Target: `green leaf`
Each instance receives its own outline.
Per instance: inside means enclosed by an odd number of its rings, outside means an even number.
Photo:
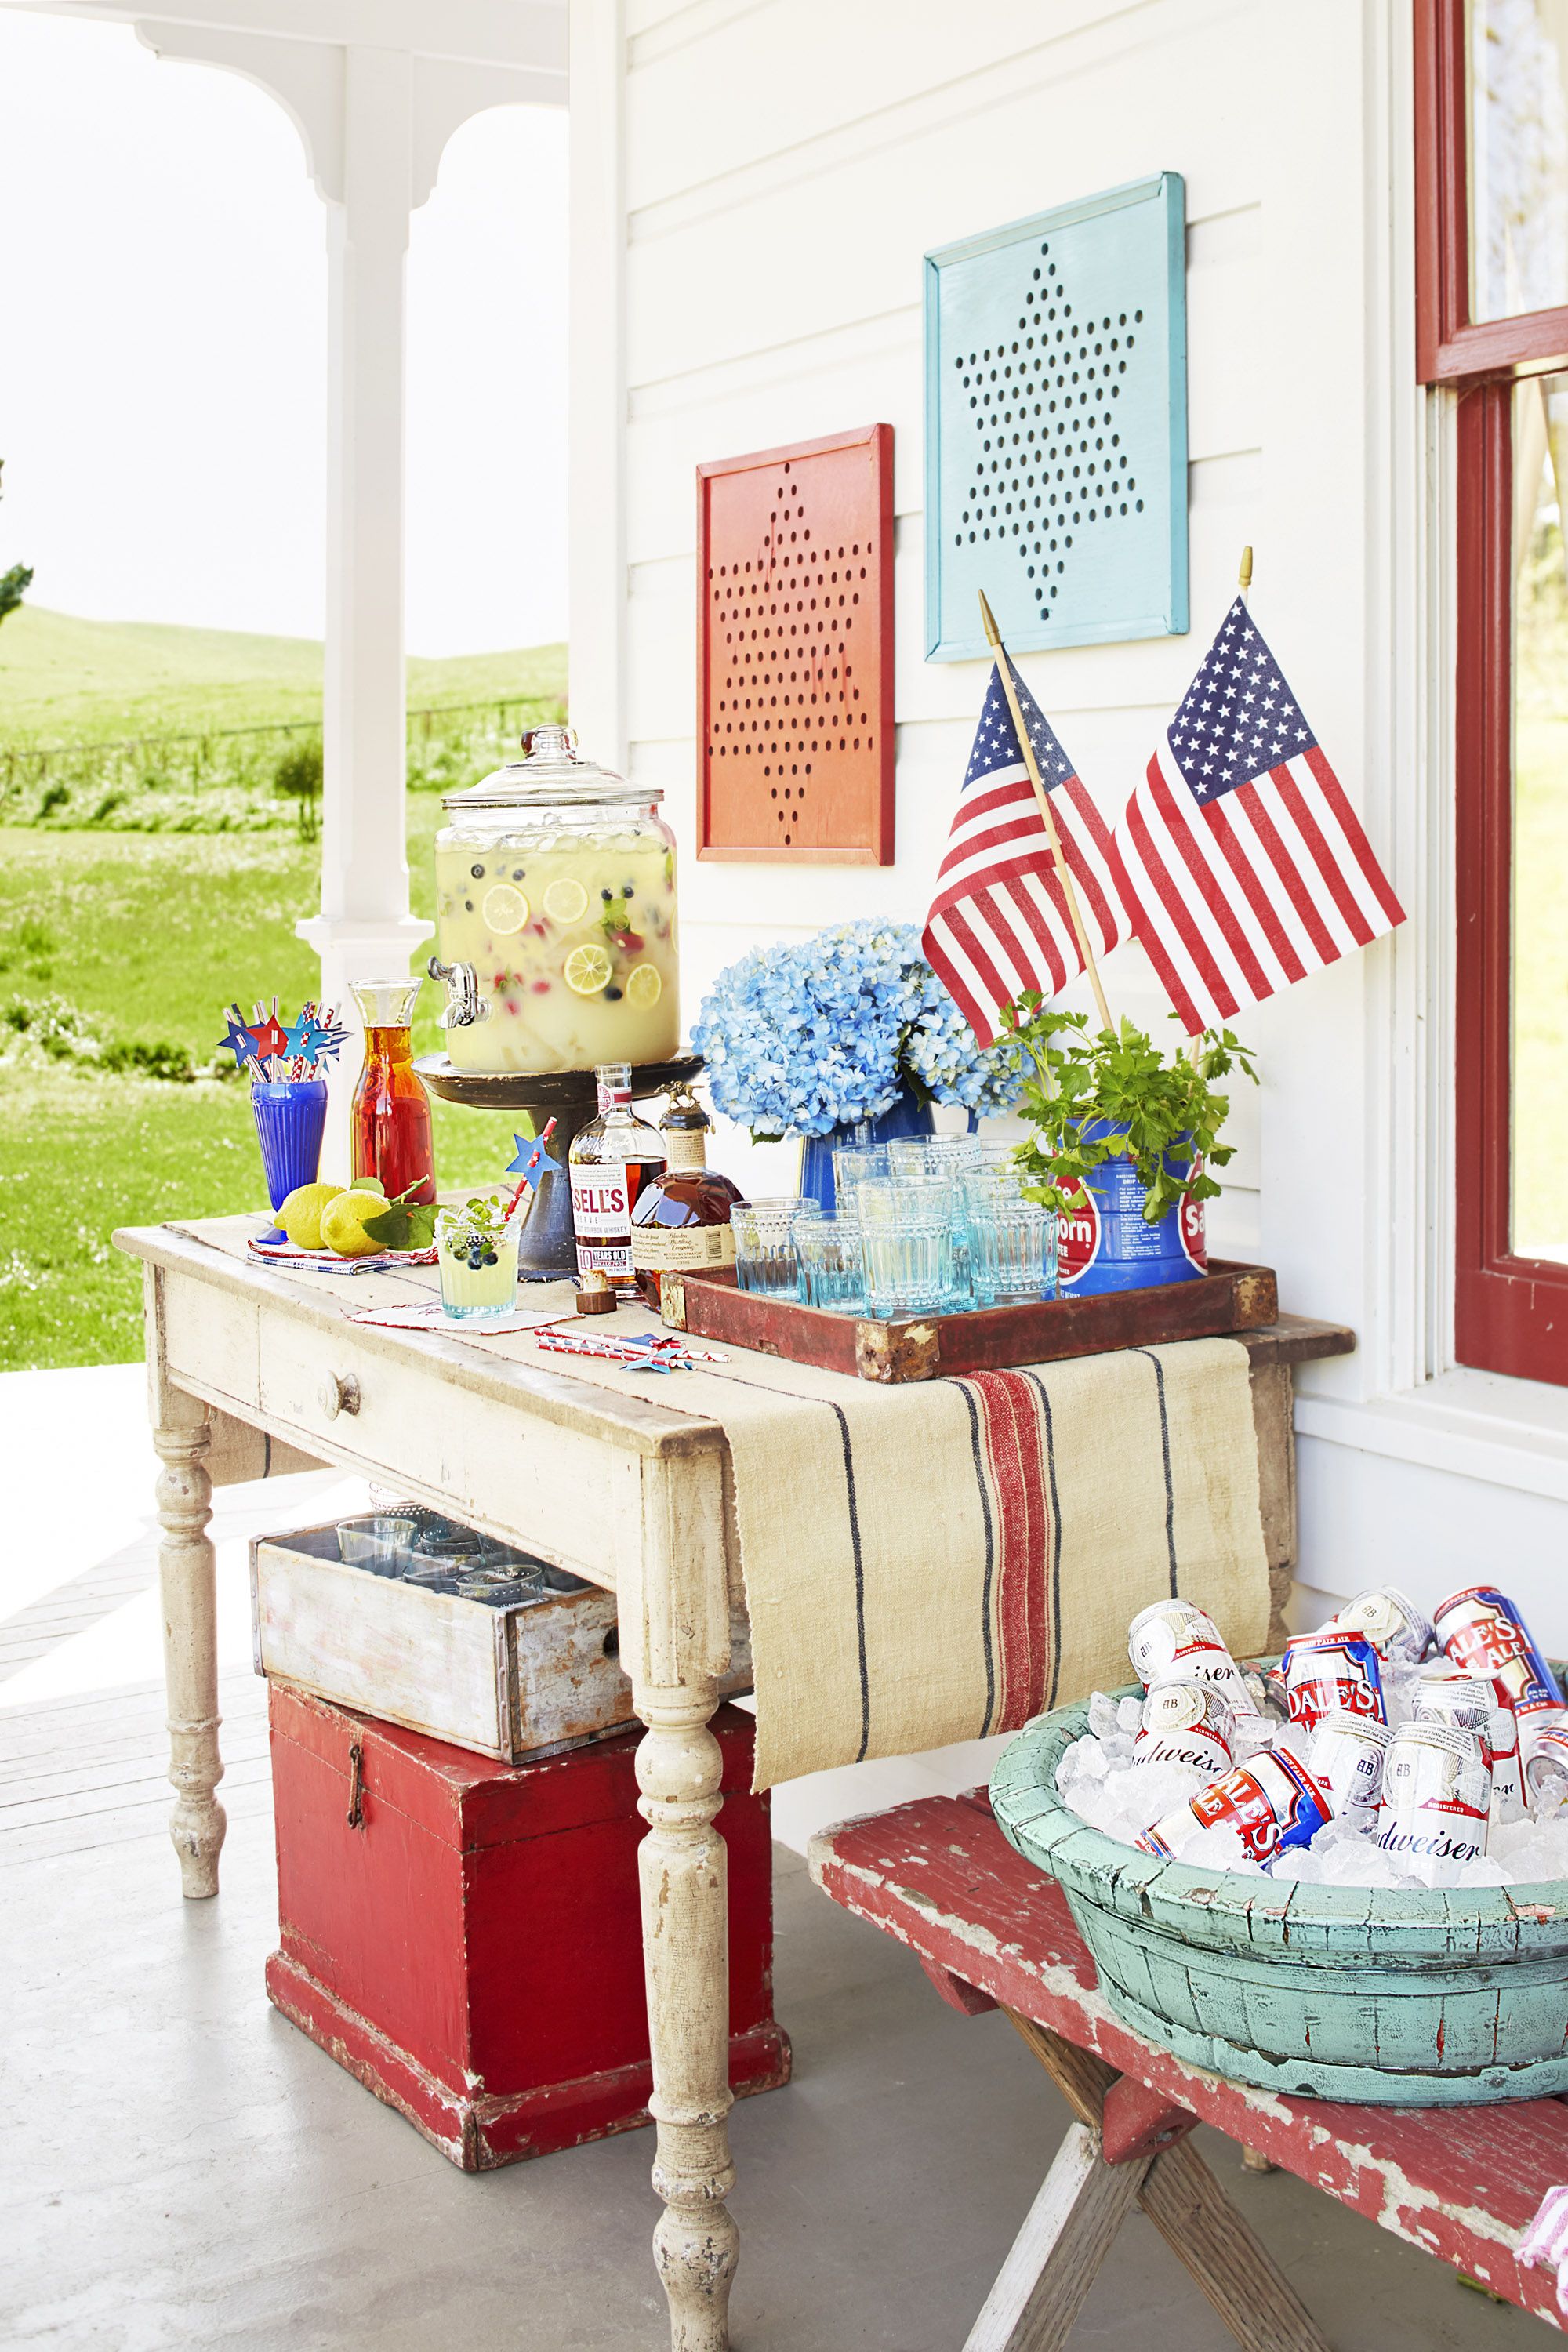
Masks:
[[[381,1180],[374,1176],[363,1176],[353,1179],[349,1189],[365,1190],[372,1192],[384,1194],[384,1187]]]
[[[421,1250],[430,1246],[434,1237],[436,1204],[399,1202],[390,1206],[385,1213],[365,1221],[363,1229],[368,1236],[382,1246],[392,1250]]]

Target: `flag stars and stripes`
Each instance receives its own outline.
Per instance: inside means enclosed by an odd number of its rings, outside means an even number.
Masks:
[[[1188,1033],[1222,1021],[1394,928],[1404,915],[1351,805],[1266,644],[1237,599],[1142,781],[1130,798],[1114,837],[1123,903]]]
[[[994,1042],[999,1011],[1026,989],[1054,996],[1084,967],[1054,856],[1013,720],[999,667],[992,674],[922,942],[926,956],[984,1046]],[[1021,713],[1074,882],[1079,907],[1094,953],[1104,954],[1129,929],[1114,874],[1110,833],[1050,726],[1015,669],[1012,674]]]

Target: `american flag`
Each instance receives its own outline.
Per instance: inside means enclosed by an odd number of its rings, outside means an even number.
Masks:
[[[1215,1024],[1393,929],[1405,916],[1346,796],[1245,604],[1237,597],[1116,828],[1115,845],[1129,917],[1189,1034]]]
[[[926,957],[984,1046],[996,1036],[995,1013],[1026,989],[1053,997],[1084,967],[1045,824],[1020,748],[998,666],[994,666],[922,941]],[[1115,877],[1110,833],[1047,721],[1015,668],[1013,681],[1076,890],[1077,905],[1097,959],[1131,930]]]

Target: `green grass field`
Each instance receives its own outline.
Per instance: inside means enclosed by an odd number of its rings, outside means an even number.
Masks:
[[[199,1071],[211,1065],[226,1003],[275,992],[291,1008],[315,989],[319,967],[293,928],[319,904],[319,850],[286,829],[259,833],[55,831],[0,827],[0,1009],[62,1001],[71,1022],[109,1041],[182,1048]],[[205,1076],[187,1085],[100,1072],[82,1060],[50,1061],[31,1040],[0,1027],[0,1369],[133,1360],[142,1353],[140,1268],[109,1244],[116,1225],[266,1208],[247,1087]],[[259,725],[320,717],[321,647],[300,641],[88,622],[25,608],[0,628],[0,751],[20,734],[54,741],[105,740],[135,730]],[[565,685],[562,647],[410,665],[410,700],[461,702],[523,694],[558,701]],[[495,1177],[511,1155],[510,1127],[500,1118],[436,1104],[437,1176],[446,1184]],[[413,908],[430,915],[438,795],[415,791],[405,797]],[[438,1048],[439,992],[426,985],[415,1037],[417,1052]]]
[[[25,741],[53,744],[320,720],[323,652],[319,642],[142,624],[100,623],[28,605],[13,614],[0,629],[0,745]],[[564,694],[565,648],[556,646],[408,663],[407,698],[410,709]]]

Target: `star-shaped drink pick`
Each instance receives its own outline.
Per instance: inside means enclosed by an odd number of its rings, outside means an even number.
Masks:
[[[248,1033],[260,1057],[269,1059],[283,1056],[288,1048],[289,1033],[278,1019],[275,1003],[274,1009],[266,1018],[249,1025]]]
[[[519,1176],[531,1189],[536,1190],[547,1172],[561,1172],[561,1164],[550,1157],[545,1147],[556,1122],[552,1118],[542,1136],[535,1139],[526,1139],[514,1133],[516,1155],[505,1172]]]
[[[313,1067],[321,1059],[334,1057],[348,1034],[347,1029],[332,1026],[331,1015],[321,1016],[313,1003],[308,1002],[302,1009],[298,1020],[286,1025],[284,1054],[290,1061],[300,1060]]]
[[[226,1013],[227,1033],[225,1038],[219,1041],[217,1050],[229,1049],[235,1054],[237,1067],[243,1068],[247,1063],[259,1061],[258,1050],[255,1039],[240,1019],[237,1006],[232,1004]]]

